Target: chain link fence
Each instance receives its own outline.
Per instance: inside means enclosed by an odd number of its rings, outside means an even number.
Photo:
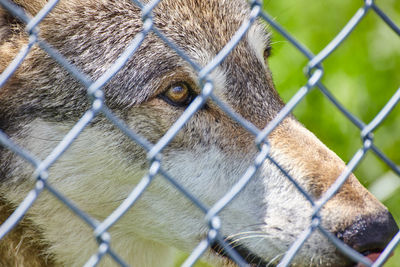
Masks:
[[[203,212],[208,226],[208,236],[200,242],[183,264],[183,266],[192,266],[216,241],[239,266],[248,266],[245,261],[218,232],[222,225],[218,215],[241,191],[252,179],[264,161],[268,159],[279,168],[312,205],[314,212],[309,226],[297,239],[281,259],[278,266],[288,266],[302,246],[314,231],[318,231],[328,238],[340,251],[356,262],[360,262],[366,266],[381,266],[388,258],[400,241],[400,232],[393,238],[376,262],[372,262],[356,251],[350,248],[322,227],[319,212],[322,208],[336,193],[367,153],[373,153],[381,159],[400,177],[400,168],[374,144],[373,133],[400,100],[400,87],[372,121],[366,124],[347,110],[330,92],[321,81],[324,74],[322,63],[353,31],[368,12],[374,12],[400,37],[400,29],[379,7],[373,0],[365,0],[364,3],[332,41],[315,56],[302,44],[297,41],[268,14],[263,10],[261,1],[248,1],[251,12],[249,19],[245,21],[230,40],[206,66],[201,67],[189,58],[177,45],[173,43],[153,25],[152,11],[161,0],[151,1],[146,5],[136,0],[131,1],[142,10],[143,20],[143,30],[132,40],[123,53],[107,71],[98,80],[92,80],[67,60],[47,42],[39,37],[39,28],[41,22],[57,4],[58,0],[50,0],[35,17],[30,17],[18,6],[7,0],[0,0],[0,5],[26,24],[26,31],[29,35],[29,43],[22,49],[0,76],[0,88],[5,84],[25,58],[35,44],[42,49],[86,87],[91,100],[91,106],[50,154],[43,160],[34,157],[25,149],[12,141],[7,135],[0,131],[0,144],[23,158],[35,168],[36,184],[13,213],[0,227],[0,239],[16,226],[43,191],[47,190],[92,228],[98,245],[98,252],[87,260],[86,266],[96,266],[107,253],[117,263],[123,266],[128,266],[120,256],[112,250],[108,230],[133,206],[152,182],[155,175],[160,175],[177,189]],[[208,76],[227,56],[245,35],[253,23],[260,18],[268,23],[308,59],[306,74],[309,80],[297,92],[273,120],[263,129],[259,129],[243,118],[215,96],[213,83]],[[102,88],[124,65],[135,52],[149,33],[154,33],[173,49],[197,71],[199,82],[202,86],[201,94],[197,96],[170,129],[155,143],[151,143],[131,129],[109,109],[105,103]],[[63,154],[80,134],[99,114],[102,114],[128,137],[146,150],[150,166],[146,174],[117,209],[112,212],[104,221],[98,221],[84,212],[70,200],[48,183],[49,176],[47,171]],[[318,201],[314,201],[306,192],[269,154],[268,136],[312,89],[319,90],[359,129],[363,144],[348,163],[347,168],[336,181]],[[229,116],[252,134],[259,149],[259,153],[253,163],[227,194],[210,208],[192,195],[191,191],[181,185],[163,169],[161,156],[164,149],[178,133],[186,123],[210,98]]]

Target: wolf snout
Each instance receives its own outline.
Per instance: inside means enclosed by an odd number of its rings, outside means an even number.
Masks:
[[[356,220],[353,224],[344,230],[336,233],[336,236],[349,246],[367,256],[373,253],[377,253],[382,252],[387,245],[399,230],[399,229],[391,213],[387,211],[384,211],[377,215],[372,215],[362,216]]]

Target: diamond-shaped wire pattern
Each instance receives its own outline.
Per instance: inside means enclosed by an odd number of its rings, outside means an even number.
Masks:
[[[17,55],[12,62],[0,75],[0,88],[4,85],[24,60],[34,45],[37,45],[78,80],[87,89],[87,93],[91,98],[91,106],[44,160],[40,160],[32,155],[25,149],[12,141],[7,135],[0,131],[0,144],[24,159],[35,168],[36,184],[13,213],[0,227],[0,239],[16,226],[44,190],[52,194],[92,228],[98,244],[98,251],[87,262],[85,266],[94,266],[101,261],[104,255],[108,254],[114,261],[122,266],[127,266],[123,259],[113,251],[110,241],[112,237],[107,231],[134,205],[158,174],[174,186],[202,212],[208,224],[208,236],[200,242],[183,264],[183,266],[192,266],[213,243],[217,242],[239,266],[247,266],[246,262],[241,257],[219,233],[221,222],[218,215],[241,191],[252,179],[264,161],[268,160],[277,167],[305,197],[313,207],[313,216],[309,227],[300,235],[281,260],[278,266],[288,266],[298,251],[314,231],[318,231],[328,238],[337,248],[350,258],[367,266],[381,266],[400,241],[400,232],[395,236],[374,264],[356,251],[350,248],[322,227],[318,212],[336,193],[366,154],[371,151],[384,161],[400,177],[400,168],[375,146],[371,135],[398,103],[400,98],[400,87],[370,123],[366,124],[349,112],[329,91],[321,81],[324,71],[321,64],[353,31],[368,12],[374,12],[400,37],[400,28],[371,0],[364,3],[334,39],[321,51],[316,56],[295,39],[268,14],[262,10],[261,1],[248,1],[251,11],[249,19],[244,21],[232,38],[206,66],[202,67],[194,62],[175,44],[153,25],[152,10],[163,0],[153,1],[146,5],[136,0],[131,1],[142,10],[143,22],[142,31],[134,37],[114,64],[97,80],[92,80],[64,58],[61,54],[48,43],[39,37],[39,28],[42,21],[57,4],[57,0],[50,0],[35,17],[31,18],[18,6],[7,0],[0,0],[0,5],[26,24],[26,30],[29,35],[29,42]],[[252,24],[260,18],[268,23],[308,59],[307,69],[308,81],[297,92],[280,112],[264,129],[260,129],[242,117],[224,103],[213,93],[214,85],[209,75],[225,58],[246,34]],[[102,88],[124,65],[140,46],[149,33],[155,34],[197,71],[202,90],[168,131],[154,144],[150,142],[130,129],[125,122],[116,116],[105,103]],[[147,172],[123,202],[103,221],[97,221],[83,211],[49,183],[47,170],[58,160],[80,134],[101,113],[134,142],[140,145],[147,153],[149,168]],[[271,133],[309,92],[314,88],[318,89],[355,125],[360,129],[363,145],[355,154],[348,164],[346,170],[338,177],[336,181],[318,201],[314,201],[307,193],[270,154],[268,137]],[[188,121],[210,99],[215,103],[229,116],[253,135],[259,151],[255,159],[232,188],[210,208],[192,195],[191,191],[180,184],[162,168],[162,152]]]

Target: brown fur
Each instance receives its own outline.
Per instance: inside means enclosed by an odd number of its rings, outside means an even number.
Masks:
[[[290,123],[287,120],[271,134],[270,139],[272,146],[279,149],[283,154],[289,158],[306,158],[309,160],[300,162],[287,160],[280,158],[280,162],[286,162],[281,165],[287,170],[292,170],[301,171],[303,180],[297,179],[300,184],[310,192],[315,199],[320,198],[332,185],[336,180],[345,170],[345,164],[331,151],[326,149],[322,143],[316,143],[314,138],[307,132],[303,131],[301,125]],[[328,225],[334,228],[333,232],[352,224],[353,218],[361,215],[366,216],[370,216],[375,214],[377,210],[383,210],[383,206],[379,202],[373,195],[364,189],[352,173],[350,176],[330,201],[325,204],[323,212],[330,217],[338,217],[337,221],[343,222],[339,225]],[[338,206],[342,211],[332,213]],[[282,157],[279,155],[273,155],[273,157]],[[288,173],[294,176],[293,172]],[[295,141],[302,140],[301,143]]]
[[[29,219],[25,219],[17,225],[9,234],[4,237],[0,243],[0,266],[11,266],[48,267],[55,266],[52,258],[48,255],[42,253],[48,249],[41,240],[42,240],[40,230],[36,229]],[[11,214],[14,208],[4,200],[0,200],[0,223],[3,223]]]

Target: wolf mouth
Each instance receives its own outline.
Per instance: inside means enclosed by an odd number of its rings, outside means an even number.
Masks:
[[[223,239],[229,244],[234,244],[234,245],[230,247],[236,252],[252,267],[260,267],[269,266],[273,267],[276,265],[266,262],[264,259],[257,255],[253,253],[253,252],[243,245],[226,238]],[[210,248],[220,256],[227,258],[232,261],[234,262],[234,261],[224,248],[217,242],[215,242]]]
[[[240,255],[245,261],[247,263],[252,267],[275,267],[278,265],[275,263],[267,262],[262,258],[254,253],[243,245],[226,238],[224,240],[229,244],[236,244],[230,248]],[[226,250],[216,241],[211,247],[212,250],[220,256],[224,257],[228,259],[233,262],[235,262]],[[374,262],[377,257],[382,251],[368,251],[361,253],[367,258]],[[359,267],[365,266],[359,264],[355,262],[350,261],[344,266],[353,267]]]

